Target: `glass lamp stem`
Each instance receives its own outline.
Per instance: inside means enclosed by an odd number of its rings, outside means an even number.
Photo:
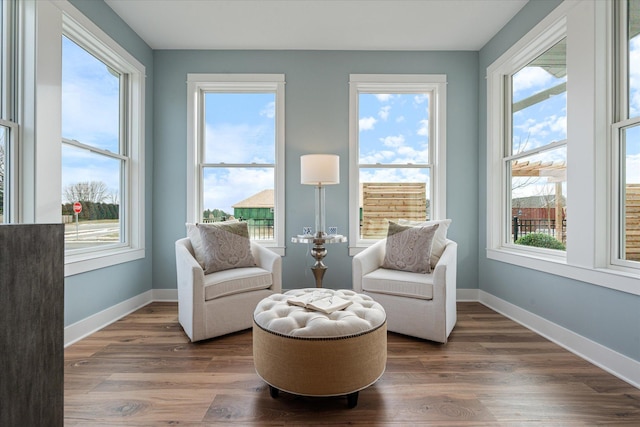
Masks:
[[[326,230],[325,223],[325,188],[320,184],[316,186],[315,193],[315,226],[316,236],[320,237],[326,235],[325,230]]]

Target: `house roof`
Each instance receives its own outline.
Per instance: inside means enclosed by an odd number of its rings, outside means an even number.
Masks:
[[[274,208],[274,189],[267,189],[259,192],[237,203],[232,206],[234,208]]]

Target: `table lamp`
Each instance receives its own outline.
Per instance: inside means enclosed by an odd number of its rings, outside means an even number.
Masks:
[[[326,236],[325,213],[325,185],[339,184],[339,156],[331,154],[310,154],[301,156],[301,183],[307,185],[312,185],[316,186],[315,191],[315,236],[320,238]]]

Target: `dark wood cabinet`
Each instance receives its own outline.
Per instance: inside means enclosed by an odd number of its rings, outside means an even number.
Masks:
[[[0,224],[0,426],[63,426],[64,353],[64,226],[60,224]]]

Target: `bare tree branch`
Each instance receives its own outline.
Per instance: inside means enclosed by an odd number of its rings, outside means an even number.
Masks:
[[[108,190],[106,184],[101,181],[92,181],[90,182],[81,182],[69,185],[64,190],[64,195],[67,202],[72,203],[77,201],[82,202],[87,202],[102,203],[108,196]]]

